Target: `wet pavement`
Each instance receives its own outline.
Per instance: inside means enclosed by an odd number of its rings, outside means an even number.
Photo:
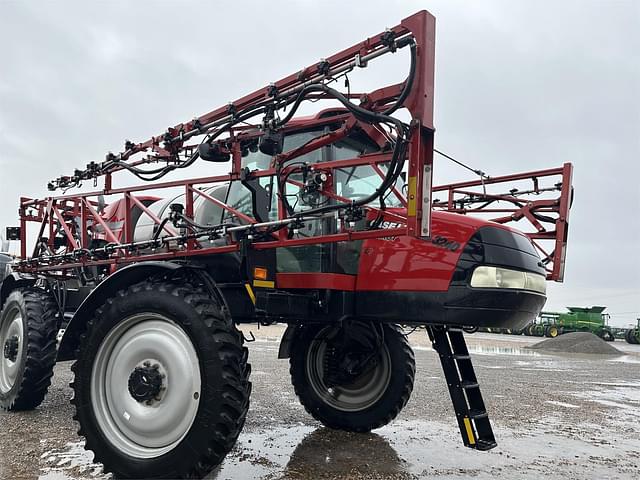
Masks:
[[[488,452],[476,452],[462,446],[440,366],[423,331],[410,336],[416,352],[417,374],[413,396],[396,421],[370,434],[351,434],[327,429],[311,418],[298,403],[289,381],[288,361],[276,359],[281,328],[271,327],[254,332],[258,340],[250,345],[253,387],[252,402],[246,425],[236,446],[219,469],[207,478],[214,479],[412,479],[417,478],[454,479],[468,478],[537,479],[542,477],[570,479],[640,479],[640,348],[617,340],[615,344],[625,355],[613,357],[544,354],[526,349],[527,345],[541,339],[501,335],[479,334],[467,336],[477,373],[498,441],[498,447]],[[0,412],[0,478],[56,480],[81,479],[102,480],[106,478],[76,435],[69,402],[71,392],[67,385],[71,378],[68,362],[57,365],[53,385],[43,405],[34,412],[14,413]]]

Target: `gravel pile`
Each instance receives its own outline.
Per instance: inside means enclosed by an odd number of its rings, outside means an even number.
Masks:
[[[592,333],[586,332],[575,332],[561,335],[555,338],[545,340],[530,346],[528,348],[552,352],[562,352],[586,354],[615,355],[622,355],[623,353],[619,350]]]

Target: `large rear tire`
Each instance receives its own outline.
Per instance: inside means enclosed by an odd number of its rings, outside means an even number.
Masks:
[[[293,341],[290,362],[290,372],[295,391],[305,409],[317,420],[331,428],[359,432],[369,431],[387,424],[397,416],[407,403],[412,392],[415,374],[415,356],[406,338],[396,325],[377,325],[356,321],[343,327],[329,326],[314,326],[300,327]]]
[[[98,309],[81,338],[77,359],[73,366],[75,418],[80,424],[79,434],[86,438],[86,449],[94,451],[95,461],[103,463],[105,470],[123,478],[201,478],[222,462],[235,443],[245,421],[250,395],[248,352],[243,346],[243,338],[223,309],[220,300],[185,282],[146,281],[119,292]]]
[[[560,329],[555,325],[547,325],[544,331],[544,335],[549,338],[555,338],[560,335]]]
[[[54,300],[44,290],[35,288],[26,288],[13,291],[7,298],[0,314],[0,408],[13,411],[34,409],[43,401],[50,385],[56,358],[56,343],[58,324],[58,309]]]

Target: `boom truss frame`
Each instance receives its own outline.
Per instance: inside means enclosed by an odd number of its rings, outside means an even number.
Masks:
[[[257,250],[405,235],[424,238],[431,236],[431,208],[466,214],[483,211],[502,215],[492,219],[501,224],[526,218],[537,230],[529,235],[533,241],[555,239],[555,248],[549,252],[536,243],[548,267],[548,279],[562,281],[571,190],[571,164],[565,164],[562,168],[460,183],[432,188],[434,126],[433,119],[435,18],[424,10],[404,20],[398,25],[237,100],[190,121],[170,128],[164,133],[137,144],[127,141],[123,153],[107,155],[105,162],[88,164],[86,170],[76,170],[73,175],[59,178],[50,184],[50,189],[71,188],[83,181],[103,179],[103,188],[86,193],[54,196],[43,199],[20,198],[20,259],[14,267],[19,271],[63,277],[75,276],[75,269],[91,266],[111,266],[148,260],[165,260],[239,251],[248,242]],[[180,162],[180,155],[190,156],[199,146],[187,143],[190,139],[207,136],[217,128],[238,119],[237,112],[257,109],[261,112],[311,85],[326,82],[355,68],[363,68],[380,56],[391,53],[411,43],[416,47],[415,75],[408,91],[404,91],[407,82],[384,87],[369,93],[358,95],[361,107],[371,112],[381,113],[396,101],[411,114],[406,157],[407,192],[394,191],[406,209],[400,214],[397,209],[382,210],[367,203],[362,210],[375,212],[398,227],[358,231],[352,227],[347,206],[340,211],[341,225],[336,234],[297,238],[291,233],[306,222],[317,220],[319,215],[291,216],[279,200],[277,221],[260,221],[209,195],[204,186],[281,175],[283,163],[343,138],[354,128],[368,128],[351,113],[303,121],[306,128],[341,120],[343,127],[292,151],[275,155],[269,168],[248,172],[242,169],[241,140],[252,134],[244,126],[230,128],[226,142],[231,170],[228,174],[118,188],[113,186],[113,173],[147,164]],[[193,221],[195,199],[216,205],[242,221],[243,225],[222,225],[203,231],[185,228],[178,233],[148,208],[135,194],[177,187],[185,194],[183,220]],[[538,178],[561,176],[556,185],[560,197],[523,204],[518,195],[484,196],[470,190],[475,187],[529,178],[535,183],[532,192],[536,194]],[[392,153],[376,153],[345,160],[326,161],[317,167],[328,172],[340,168],[369,165],[385,180],[384,166],[392,160]],[[119,198],[125,205],[124,222],[117,230],[102,218],[99,207],[102,197]],[[154,222],[162,233],[149,240],[134,242],[133,207],[138,208]],[[98,225],[107,244],[99,248],[91,248],[90,227]],[[27,224],[39,224],[36,244],[30,253],[27,248]],[[540,212],[558,214],[552,229],[542,226],[549,218],[539,216]],[[488,209],[495,199],[511,202],[512,208]],[[447,202],[432,202],[432,192],[447,191]],[[320,192],[339,201],[347,201],[324,187]],[[284,129],[300,128],[301,122],[293,119]],[[213,242],[223,236],[228,240],[224,246]],[[328,98],[320,92],[313,98]],[[474,199],[461,203],[456,198]],[[269,127],[265,122],[259,129]]]

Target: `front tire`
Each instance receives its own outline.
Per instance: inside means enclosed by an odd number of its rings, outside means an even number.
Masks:
[[[613,334],[610,330],[606,329],[602,329],[602,330],[598,332],[598,336],[604,340],[608,342],[612,342],[616,340]]]
[[[30,410],[39,406],[44,399],[50,385],[56,358],[56,343],[58,324],[58,309],[54,300],[43,290],[35,288],[26,288],[13,291],[7,298],[0,314],[0,408],[11,411]]]
[[[86,449],[94,451],[95,461],[103,463],[105,470],[123,478],[201,478],[222,462],[235,443],[245,421],[250,393],[248,354],[241,335],[224,312],[220,301],[210,296],[202,289],[183,282],[146,281],[119,292],[98,309],[82,337],[76,361],[73,366],[75,418],[80,424],[79,434],[86,438]]]
[[[625,335],[625,339],[627,343],[632,344],[638,344],[638,338],[640,338],[640,332],[637,336],[636,331],[637,330],[631,329],[630,329],[626,331]]]
[[[397,416],[407,403],[412,392],[415,374],[415,356],[406,338],[396,325],[375,325],[357,321],[344,327],[328,326],[312,326],[300,327],[293,340],[290,362],[290,372],[295,392],[308,413],[327,427],[349,431],[364,432],[386,425]]]

